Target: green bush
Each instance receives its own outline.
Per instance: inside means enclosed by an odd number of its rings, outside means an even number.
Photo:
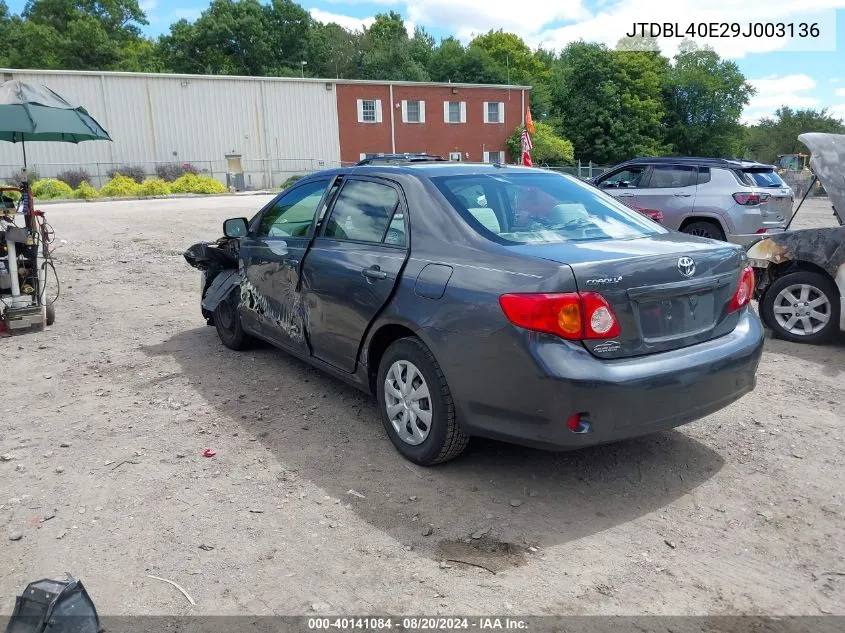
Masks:
[[[171,186],[171,193],[215,194],[226,193],[227,191],[226,187],[214,178],[207,176],[200,176],[190,173],[185,173],[174,181]]]
[[[98,192],[86,181],[82,181],[73,193],[73,197],[77,199],[81,199],[88,200],[98,197]]]
[[[104,197],[132,197],[140,195],[141,186],[130,177],[117,174],[103,186],[100,191],[100,195]]]
[[[171,187],[166,181],[160,178],[147,178],[142,182],[140,189],[140,196],[168,196],[171,192]]]
[[[73,194],[73,189],[67,184],[57,179],[49,178],[36,180],[31,186],[31,191],[35,199],[48,199],[71,198]]]
[[[300,180],[305,176],[301,175],[292,175],[282,183],[281,188],[283,190],[289,187]]]

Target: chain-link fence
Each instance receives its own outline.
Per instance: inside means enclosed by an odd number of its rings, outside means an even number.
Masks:
[[[536,166],[552,170],[561,173],[569,174],[585,180],[591,179],[599,175],[611,167],[607,166],[602,166],[592,163],[591,161],[585,162],[578,160],[573,165],[569,166],[548,165],[544,163],[537,164]]]
[[[69,178],[72,171],[74,181],[86,180],[96,188],[100,188],[117,173],[140,179],[151,177],[160,177],[170,180],[187,170],[214,178],[227,186],[238,189],[255,190],[277,189],[293,176],[303,176],[320,170],[355,164],[312,158],[272,158],[268,159],[241,159],[241,171],[233,173],[226,159],[211,161],[145,161],[121,162],[41,163],[30,164],[28,174],[30,182],[42,178]],[[576,161],[573,165],[556,165],[538,164],[537,166],[587,179],[597,176],[608,168],[589,162]],[[0,165],[0,183],[13,183],[20,178],[21,164],[9,165]]]
[[[250,190],[275,189],[280,187],[292,176],[302,176],[317,171],[341,166],[341,162],[310,158],[274,158],[270,159],[241,159],[241,171],[236,173],[230,172],[227,160],[207,161],[138,161],[118,163],[95,162],[67,163],[33,163],[28,166],[28,176],[30,181],[40,178],[68,177],[70,172],[75,172],[74,180],[86,179],[94,188],[100,188],[117,172],[134,178],[161,177],[169,180],[185,171],[190,171],[215,178],[225,185]],[[11,183],[19,179],[21,172],[21,164],[9,165],[0,165],[0,182]]]

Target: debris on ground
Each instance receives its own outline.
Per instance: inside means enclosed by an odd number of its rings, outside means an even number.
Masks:
[[[195,605],[196,603],[193,598],[189,595],[187,591],[174,581],[164,578],[148,574],[147,577],[153,579],[161,581],[167,583],[171,585],[181,592],[187,599],[191,605]]]
[[[203,457],[210,458],[215,456],[216,455],[216,451],[210,448],[208,448],[203,451]]]

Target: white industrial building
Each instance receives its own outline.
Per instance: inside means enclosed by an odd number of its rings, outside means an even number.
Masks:
[[[148,174],[154,175],[156,163],[189,163],[225,183],[228,175],[241,164],[247,189],[278,187],[287,177],[340,164],[336,82],[319,79],[207,76],[72,71],[2,70],[4,81],[14,79],[46,85],[72,102],[80,103],[110,134],[114,142],[86,141],[77,145],[58,143],[27,143],[27,162],[42,177],[54,176],[67,169],[86,169],[96,187],[102,184],[109,170],[127,164],[143,166]],[[0,143],[0,180],[4,180],[22,166],[21,144]],[[229,160],[227,156],[242,157]]]

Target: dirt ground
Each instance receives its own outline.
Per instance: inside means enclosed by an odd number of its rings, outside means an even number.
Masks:
[[[251,215],[267,197],[240,196],[199,199],[65,204],[44,207],[59,237],[69,244],[55,253],[63,285],[56,324],[45,332],[1,339],[5,393],[0,410],[0,613],[10,613],[16,596],[29,581],[69,570],[84,581],[102,614],[490,614],[845,614],[845,458],[843,454],[845,343],[815,348],[768,339],[756,391],[721,412],[676,430],[624,443],[569,453],[548,453],[474,439],[463,458],[431,470],[412,466],[392,449],[369,398],[269,346],[241,354],[225,349],[198,313],[199,274],[185,263],[181,252],[197,240],[218,238],[225,217]],[[826,201],[812,201],[798,226],[834,224]],[[196,600],[194,607],[173,587],[148,575],[175,580]],[[482,566],[441,562],[450,557]]]

